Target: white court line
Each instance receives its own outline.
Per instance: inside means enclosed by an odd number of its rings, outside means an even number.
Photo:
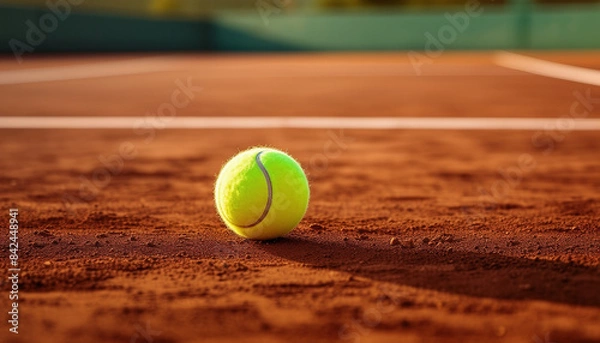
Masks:
[[[497,65],[507,68],[520,71],[552,78],[587,84],[600,86],[600,70],[591,69],[561,64],[530,57],[507,52],[500,52],[495,54],[494,61]]]
[[[600,130],[600,119],[540,118],[468,118],[446,117],[293,117],[172,117],[166,118],[162,121],[154,117],[0,117],[0,129],[130,129],[144,127],[159,129],[265,129],[283,128],[312,129],[416,129],[439,130],[565,130],[588,131],[595,131]]]
[[[521,72],[507,70],[500,68],[493,70],[486,68],[457,68],[451,67],[447,68],[425,69],[419,75],[413,68],[401,67],[397,66],[391,69],[364,66],[360,69],[337,71],[333,67],[326,70],[317,70],[310,68],[290,70],[279,72],[273,68],[272,70],[268,70],[264,73],[246,70],[233,74],[231,69],[225,70],[229,73],[219,75],[218,70],[211,70],[211,73],[202,74],[202,78],[207,79],[246,79],[250,78],[254,79],[277,78],[315,78],[328,77],[341,78],[398,77],[458,77],[462,76],[467,77],[512,76],[523,76]]]
[[[173,62],[159,57],[145,58],[101,63],[51,67],[35,68],[20,70],[0,71],[0,85],[9,85],[35,83],[44,82],[73,80],[106,77],[139,74],[168,71],[175,70]]]
[[[87,64],[62,66],[0,71],[0,85],[10,85],[86,79],[160,72],[182,69],[173,60],[162,57],[148,57],[137,59]],[[461,67],[450,67],[426,68],[421,75],[417,75],[414,69],[405,65],[386,65],[362,66],[361,68],[351,69],[346,68],[342,71],[336,71],[334,66],[323,69],[316,69],[308,66],[272,73],[278,68],[270,68],[269,73],[257,74],[253,72],[249,74],[243,72],[233,75],[214,74],[215,68],[201,76],[208,79],[251,78],[303,78],[336,77],[377,77],[458,76],[515,76],[521,74],[514,72],[508,72],[504,70],[491,70],[487,68]],[[224,70],[232,72],[229,68]]]

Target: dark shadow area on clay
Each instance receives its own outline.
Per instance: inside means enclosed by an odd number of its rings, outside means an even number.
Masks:
[[[381,248],[362,246],[354,243],[341,241],[322,241],[291,236],[279,239],[270,243],[257,245],[262,250],[285,259],[302,263],[318,268],[330,269],[376,280],[414,287],[470,296],[512,300],[538,300],[584,306],[600,307],[600,271],[596,268],[561,262],[511,257],[493,253],[482,253],[455,251],[451,252],[431,248],[424,250],[418,248],[408,249],[397,247]]]

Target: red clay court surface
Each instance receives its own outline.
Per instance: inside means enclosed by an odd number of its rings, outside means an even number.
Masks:
[[[600,117],[600,86],[535,75],[494,65],[494,53],[447,54],[416,75],[405,54],[74,56],[32,58],[20,66],[8,57],[0,61],[0,116],[39,116],[152,117],[177,89],[176,80],[190,80],[197,89],[193,99],[174,116],[381,117],[483,117],[556,119],[557,125],[543,130],[468,130],[254,129],[22,129],[0,129],[0,202],[7,224],[9,208],[19,208],[20,315],[19,336],[9,333],[6,320],[0,334],[1,342],[422,342],[600,342],[600,131],[567,129],[563,124],[584,121],[570,112],[581,94],[590,94],[595,101],[585,104],[587,120]],[[289,152],[305,167],[311,184],[311,201],[306,217],[290,235],[270,242],[246,241],[229,232],[217,217],[211,193],[215,177],[223,163],[238,151],[257,145],[273,146]],[[592,76],[600,67],[600,53],[527,53],[547,61],[589,68]],[[2,234],[0,269],[9,270],[8,234]],[[9,280],[3,277],[1,311],[10,311]],[[137,74],[119,75],[130,63],[148,66]],[[115,75],[91,78],[89,70]],[[39,75],[51,78],[83,77],[40,82]]]

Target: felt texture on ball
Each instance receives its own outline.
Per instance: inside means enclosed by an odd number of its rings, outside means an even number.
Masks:
[[[273,239],[287,234],[297,226],[305,214],[308,207],[310,193],[308,181],[302,168],[299,163],[286,153],[275,149],[264,147],[257,147],[242,152],[235,156],[224,165],[217,178],[214,193],[217,211],[227,227],[240,236],[250,239],[259,240]]]

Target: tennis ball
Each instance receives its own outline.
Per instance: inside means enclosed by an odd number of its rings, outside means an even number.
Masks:
[[[265,147],[257,147],[242,152],[235,156],[224,165],[217,178],[214,193],[217,211],[227,227],[240,236],[250,239],[261,240],[273,239],[285,235],[297,226],[305,214],[308,206],[310,192],[308,182],[305,174],[299,163],[282,151]]]

